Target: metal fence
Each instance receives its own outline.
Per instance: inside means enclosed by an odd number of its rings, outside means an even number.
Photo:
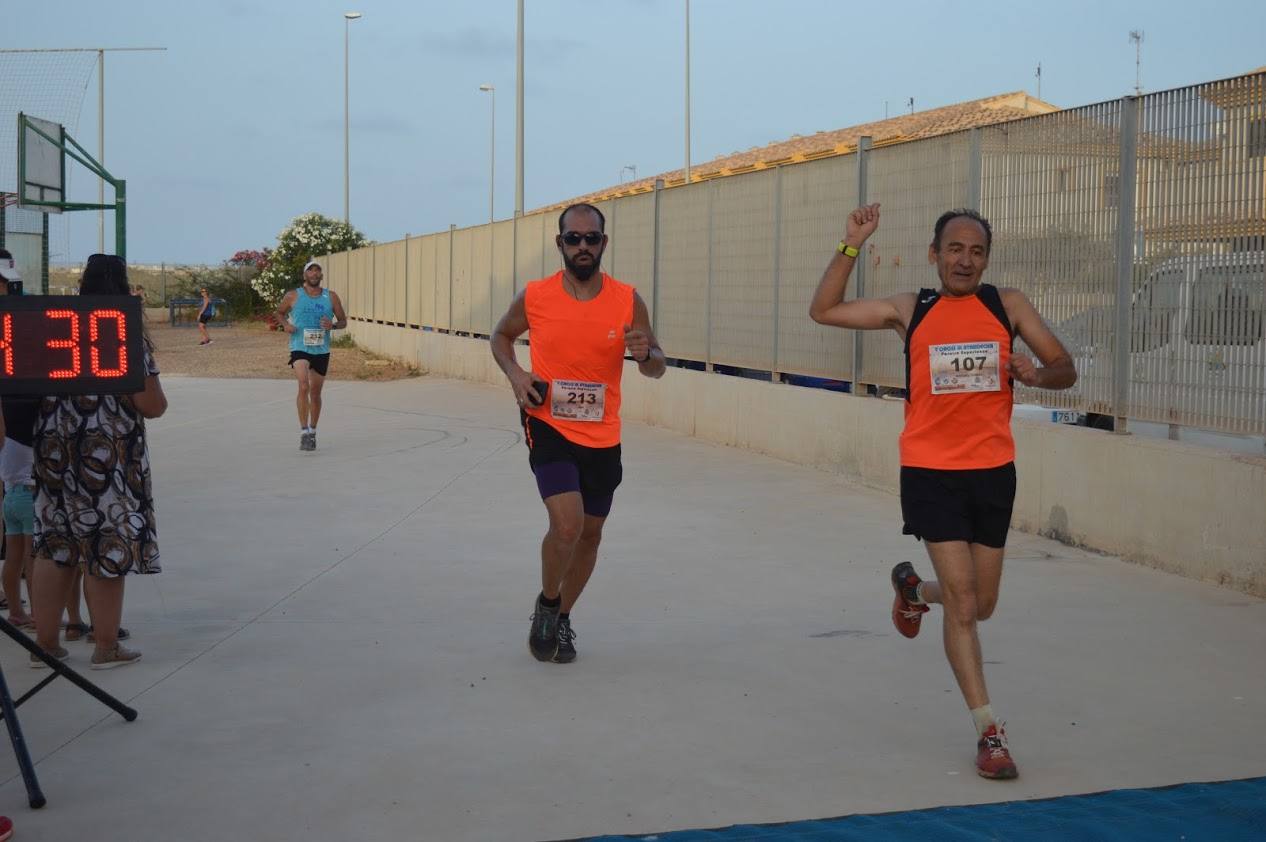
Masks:
[[[1052,393],[1020,388],[1016,400],[1130,418],[1244,433],[1266,432],[1266,72],[1176,90],[1127,98],[918,141],[873,148],[865,137],[852,154],[775,167],[602,202],[611,242],[603,262],[608,272],[638,287],[669,357],[714,366],[851,381],[855,386],[904,387],[902,343],[890,332],[855,333],[817,326],[807,316],[808,302],[854,206],[882,202],[883,220],[857,263],[850,294],[875,297],[939,285],[927,255],[934,219],[947,208],[976,207],[992,222],[995,237],[986,281],[1023,290],[1076,357],[1080,378],[1075,389]],[[329,286],[342,291],[351,318],[485,337],[523,284],[559,269],[555,212],[384,243],[327,258]]]

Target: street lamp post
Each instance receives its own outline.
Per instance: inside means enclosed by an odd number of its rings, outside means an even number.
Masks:
[[[349,94],[349,36],[350,22],[362,17],[361,12],[345,12],[345,46],[344,79],[345,83],[344,160],[344,223],[350,225],[350,180],[349,176],[350,164],[350,134],[349,125],[350,121]]]
[[[478,87],[481,92],[486,92],[491,95],[490,114],[490,165],[489,188],[489,225],[493,223],[495,219],[494,203],[495,171],[495,86],[491,84],[483,84]]]
[[[690,0],[685,0],[685,152],[684,183],[689,184],[691,180],[690,110],[691,112],[690,95]]]

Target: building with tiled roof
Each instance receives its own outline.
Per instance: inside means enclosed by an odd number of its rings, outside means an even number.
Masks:
[[[690,180],[694,182],[810,160],[853,153],[861,136],[871,136],[874,147],[932,137],[1058,111],[1056,106],[1019,91],[903,115],[864,124],[792,138],[691,165]],[[657,180],[662,180],[666,187],[681,186],[685,181],[683,168],[624,183],[550,205],[539,210],[560,208],[575,202],[596,202],[622,196],[652,191]]]

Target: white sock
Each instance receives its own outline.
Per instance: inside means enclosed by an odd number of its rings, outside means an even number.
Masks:
[[[990,703],[986,705],[970,710],[978,735],[982,736],[990,727],[996,723],[996,719]]]
[[[313,431],[313,428],[306,426],[305,426],[301,428],[301,432],[305,434]]]
[[[916,588],[916,601],[912,604],[921,605],[925,605],[926,602],[923,596],[923,588],[924,582],[920,581]]]

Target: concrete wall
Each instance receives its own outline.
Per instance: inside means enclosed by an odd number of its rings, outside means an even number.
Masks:
[[[1016,421],[1014,425],[1019,482],[1013,526],[1190,577],[1266,597],[1266,458],[1243,456],[1166,441],[1114,435],[1084,428]],[[719,443],[757,451],[785,460],[843,474],[866,485],[896,493],[899,472],[897,437],[903,424],[903,403],[671,368],[660,381],[643,378],[627,362],[622,416]],[[488,341],[355,321],[348,328],[358,343],[372,350],[424,366],[431,374],[499,385],[507,382],[491,357]],[[528,350],[519,346],[520,359],[527,368]]]

